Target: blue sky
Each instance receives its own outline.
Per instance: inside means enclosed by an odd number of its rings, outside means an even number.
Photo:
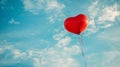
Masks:
[[[118,0],[0,0],[0,67],[57,67],[84,67],[83,63],[83,59],[81,55],[81,51],[79,41],[79,36],[68,32],[64,29],[63,25],[64,21],[67,17],[75,16],[78,14],[83,13],[87,15],[89,19],[89,23],[88,27],[82,34],[82,38],[83,38],[86,57],[88,67],[118,67],[120,66],[119,62],[120,62],[120,13],[120,1]]]

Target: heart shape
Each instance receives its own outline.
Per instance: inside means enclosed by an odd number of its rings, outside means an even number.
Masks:
[[[64,25],[64,26],[66,29],[68,31],[75,34],[81,34],[86,28],[88,24],[88,19],[86,15],[84,14],[80,14],[74,17],[70,17],[65,20]]]

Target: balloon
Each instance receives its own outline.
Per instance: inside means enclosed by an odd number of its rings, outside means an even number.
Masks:
[[[67,18],[64,22],[64,26],[66,30],[72,33],[77,34],[81,34],[86,28],[88,24],[88,19],[86,15],[84,14],[80,14],[74,17],[71,17]]]

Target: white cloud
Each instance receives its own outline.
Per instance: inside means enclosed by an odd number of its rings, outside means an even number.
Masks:
[[[78,60],[72,57],[72,56],[76,55],[80,53],[80,49],[79,46],[76,45],[67,47],[66,46],[63,48],[59,48],[55,46],[56,47],[42,49],[38,50],[39,49],[32,49],[24,51],[19,50],[21,49],[17,49],[13,46],[10,46],[6,45],[4,46],[0,46],[0,55],[4,55],[4,53],[6,57],[4,59],[4,56],[2,60],[3,60],[5,61],[0,61],[0,64],[4,66],[5,64],[6,66],[8,62],[9,66],[13,65],[11,64],[21,63],[25,61],[32,61],[34,66],[35,67],[56,67],[54,66],[61,67],[79,67],[79,65],[77,61]],[[7,59],[9,60],[4,60]],[[8,52],[10,53],[7,53]]]
[[[89,66],[90,67],[119,67],[120,66],[119,61],[120,63],[120,59],[119,55],[120,57],[120,52],[118,51],[107,51],[100,53],[96,53],[92,54],[87,57],[88,59],[89,64],[88,62]]]
[[[116,28],[111,28],[107,30],[104,32],[103,32],[97,36],[103,40],[111,41],[118,42],[119,42],[120,38],[120,31],[117,31],[120,30],[120,27],[114,27]],[[117,29],[118,30],[116,30],[116,29]]]
[[[48,16],[48,20],[52,23],[56,22],[55,21],[55,20],[59,20],[57,21],[62,20],[57,18],[63,18],[65,16],[63,12],[62,11],[65,6],[64,4],[60,3],[56,0],[23,0],[23,2],[25,10],[30,12],[36,15],[41,13],[41,12],[45,11],[45,12]]]
[[[62,10],[65,6],[64,4],[61,4],[56,1],[58,0],[53,0],[55,1],[51,1],[47,3],[46,7],[46,11],[53,10],[58,11],[58,12]]]
[[[12,56],[13,58],[14,59],[20,58],[18,59],[22,58],[20,59],[24,58],[25,55],[26,57],[26,53],[22,52],[18,49],[14,49],[14,47],[12,46],[0,46],[0,54],[2,54],[6,52],[7,51],[11,52],[7,55],[10,55],[11,56],[10,54],[14,55]]]
[[[90,16],[89,19],[89,25],[87,30],[88,34],[87,35],[94,33],[95,33],[101,29],[109,28],[110,27],[114,25],[114,21],[115,23],[120,15],[120,11],[119,8],[120,8],[118,3],[114,3],[113,5],[103,4],[102,2],[96,1],[94,2],[93,2],[91,6],[88,7],[88,11]]]
[[[75,58],[73,58],[70,56],[76,55],[81,51],[77,52],[79,50],[75,48],[78,48],[78,46],[73,46],[71,47],[66,47],[67,49],[66,51],[64,48],[60,48],[60,49],[56,47],[55,48],[51,48],[40,50],[42,51],[36,50],[31,50],[27,52],[30,52],[30,56],[33,58],[34,64],[35,67],[56,67],[54,66],[61,67],[78,67],[79,65]]]
[[[71,47],[64,47],[63,49],[66,53],[71,55],[72,54],[80,53],[80,51],[81,51],[79,46],[75,45]]]
[[[56,40],[61,40],[66,34],[66,32],[65,31],[61,31],[59,32],[55,32],[58,34],[53,35],[53,39]],[[54,30],[57,31],[59,30]]]
[[[96,1],[92,3],[92,5],[88,7],[88,11],[92,13],[90,13],[91,18],[94,18],[97,14],[98,8],[96,8],[98,4],[98,1]],[[93,11],[94,9],[95,11]],[[95,9],[96,9],[97,10],[95,10]]]
[[[79,46],[75,45],[75,46],[60,48],[59,50],[57,47],[45,49],[39,50],[33,49],[25,51],[24,52],[18,49],[17,49],[12,46],[0,47],[1,49],[5,49],[2,51],[4,51],[8,50],[12,52],[14,54],[12,55],[8,55],[4,58],[9,59],[7,60],[1,61],[0,63],[6,65],[7,62],[10,65],[17,63],[22,63],[24,59],[28,60],[33,62],[34,67],[57,67],[55,66],[60,67],[79,67],[80,63],[79,64],[78,60],[71,56],[78,55],[80,53]],[[87,56],[87,60],[89,67],[111,67],[116,66],[114,67],[119,67],[120,57],[119,59],[120,54],[119,51],[114,51],[114,50],[112,51],[107,51],[99,53],[96,53],[90,54]],[[12,58],[9,56],[12,56],[17,58]],[[19,56],[20,57],[16,57],[17,56],[16,55],[20,55]],[[22,54],[24,55],[21,55],[18,54]],[[15,59],[16,59],[18,60],[16,61]],[[3,53],[5,52],[1,52]],[[24,54],[22,53],[26,53]],[[29,60],[30,59],[32,60]]]
[[[59,41],[56,45],[58,47],[63,47],[69,44],[71,40],[71,38],[70,37],[66,37],[60,40]]]
[[[66,31],[61,31],[54,34],[56,35],[53,35],[53,39],[58,41],[56,45],[58,47],[66,47],[71,41],[72,40],[71,37],[70,37],[66,35]]]
[[[120,44],[120,31],[117,30],[120,30],[120,27],[119,26],[115,26],[115,27],[108,29],[105,31],[99,34],[97,37],[101,40],[107,43],[112,47],[110,48],[113,48],[117,50],[120,50],[119,46],[120,48],[119,42]]]
[[[100,27],[102,28],[107,28],[112,26],[112,24],[108,24],[106,25]]]
[[[13,19],[12,19],[8,22],[11,24],[19,24],[21,23]]]
[[[0,66],[3,65],[3,66],[6,65],[6,66],[9,65],[13,65],[19,62],[19,61],[22,59],[18,60],[15,58],[14,57],[16,56],[13,51],[17,49],[12,48],[14,47],[12,46],[7,46],[9,45],[5,46],[2,46],[1,44],[0,49],[1,50],[3,51],[1,53],[0,51],[0,56],[2,56],[0,59]]]
[[[114,4],[113,6],[107,6],[102,9],[102,13],[100,17],[98,19],[99,22],[102,23],[106,21],[110,21],[114,22],[116,20],[116,16],[117,18],[120,14],[120,11],[118,10],[119,6],[118,4]]]
[[[42,9],[45,7],[42,5],[46,4],[44,2],[46,1],[42,0],[23,0],[24,7],[26,10],[27,11],[32,12],[34,14],[38,14],[41,10]]]
[[[32,12],[34,14],[38,14],[41,12],[39,11],[45,10],[47,12],[51,11],[55,11],[58,12],[56,11],[60,12],[62,11],[62,10],[65,6],[65,5],[60,3],[56,0],[51,0],[53,1],[49,0],[23,0],[24,8],[28,11]]]
[[[24,59],[27,54],[25,52],[21,52],[21,51],[17,49],[13,49],[12,52],[14,55],[14,59],[19,59],[17,58],[21,59]]]
[[[33,58],[34,63],[34,67],[42,67],[41,64],[40,60],[41,62],[41,60],[37,58]]]
[[[48,43],[50,42],[44,39],[41,39],[40,42],[43,43]]]

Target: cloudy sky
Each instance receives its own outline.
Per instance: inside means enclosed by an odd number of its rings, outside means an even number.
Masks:
[[[83,13],[87,15],[89,19],[89,25],[87,29],[81,34],[84,44],[84,49],[86,56],[87,63],[88,67],[120,67],[120,63],[119,65],[120,59],[120,0],[0,0],[0,67],[57,67],[84,67],[84,59],[82,58],[79,40],[79,35],[77,35],[70,33],[65,30],[63,25],[64,21],[67,17],[74,16],[79,15],[77,14]]]

